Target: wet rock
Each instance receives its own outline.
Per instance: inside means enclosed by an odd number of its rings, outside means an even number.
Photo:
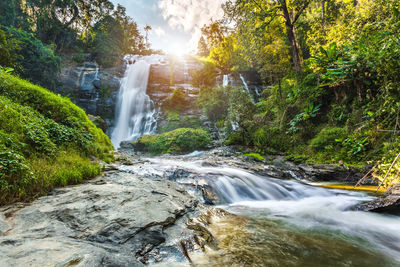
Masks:
[[[62,193],[42,197],[25,207],[5,207],[0,210],[0,266],[142,266],[142,263],[156,262],[169,257],[185,259],[183,252],[179,250],[180,234],[184,233],[188,238],[193,231],[187,229],[186,222],[197,206],[197,201],[176,184],[164,179],[150,179],[128,173],[116,172],[105,177],[93,180],[86,184],[64,188]],[[173,255],[164,252],[172,247],[178,248]],[[176,232],[167,232],[170,227],[180,229]],[[13,210],[12,216],[8,215]]]
[[[396,215],[400,215],[400,184],[397,184],[391,188],[382,196],[370,202],[364,203],[357,206],[356,209],[359,210],[369,211],[373,212],[391,214]]]
[[[362,176],[359,170],[354,168],[346,168],[338,166],[339,165],[329,164],[307,165],[302,164],[298,166],[298,167],[302,175],[306,178],[312,181],[336,181],[348,183],[356,183]]]
[[[134,149],[134,146],[132,142],[128,141],[122,141],[120,144],[120,148],[123,149]]]
[[[90,61],[81,63],[77,63],[65,57],[63,60],[63,67],[61,68],[60,79],[61,87],[55,92],[64,95],[68,95],[73,102],[82,108],[89,114],[91,114],[95,117],[100,117],[104,122],[101,126],[104,131],[107,131],[111,125],[114,118],[115,104],[117,102],[118,92],[123,75],[126,68],[125,64],[122,64],[117,67],[105,69],[102,69],[96,62]]]

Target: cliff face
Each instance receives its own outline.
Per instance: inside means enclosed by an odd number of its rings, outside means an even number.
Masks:
[[[109,130],[115,116],[115,105],[117,101],[119,86],[120,88],[120,81],[124,74],[126,66],[123,64],[115,68],[103,69],[95,62],[89,62],[77,63],[67,59],[65,59],[61,70],[60,79],[61,86],[57,93],[67,96],[76,104],[85,110],[98,125],[105,131]]]
[[[124,63],[117,67],[106,69],[101,68],[97,63],[89,60],[81,63],[74,62],[72,58],[64,57],[60,77],[61,88],[55,92],[69,97],[72,101],[85,110],[96,124],[109,134],[115,118],[115,112],[121,80],[123,78],[126,68],[126,64]],[[147,93],[153,101],[156,107],[159,111],[157,120],[159,130],[164,128],[168,122],[167,114],[163,110],[162,106],[166,99],[173,94],[174,90],[179,88],[183,90],[185,94],[185,102],[190,104],[185,107],[180,113],[176,121],[186,120],[191,121],[199,121],[201,117],[203,127],[205,122],[207,128],[212,128],[202,115],[201,111],[195,105],[195,101],[199,93],[200,89],[192,85],[192,73],[202,67],[202,63],[191,57],[180,58],[166,57],[165,60],[158,64],[151,65]],[[227,80],[229,85],[236,87],[246,87],[253,96],[256,102],[260,97],[264,87],[260,86],[261,82],[258,77],[251,72],[238,73],[226,75],[225,80]],[[215,82],[215,86],[223,86],[224,75],[219,75]]]
[[[148,88],[147,92],[154,102],[160,106],[162,102],[172,94],[175,89],[182,88],[185,92],[187,100],[193,100],[199,94],[199,88],[193,87],[191,84],[192,78],[191,73],[196,70],[201,68],[203,65],[193,58],[186,58],[184,59],[172,59],[166,60],[161,64],[155,64],[151,66]]]

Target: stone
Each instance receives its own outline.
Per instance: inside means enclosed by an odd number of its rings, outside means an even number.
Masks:
[[[186,217],[197,208],[197,201],[177,185],[167,180],[161,179],[155,180],[121,172],[115,172],[105,177],[92,180],[85,184],[63,188],[59,193],[52,194],[38,199],[29,205],[21,207],[5,207],[0,210],[0,244],[0,266],[142,266],[150,262],[173,256],[186,260],[180,249],[174,250],[175,255],[167,254],[160,255],[164,242],[168,248],[172,246],[179,248],[180,234],[186,231],[185,235],[189,236],[191,231],[185,226]],[[180,230],[174,233],[170,232],[166,233],[166,228],[179,226]],[[12,216],[7,215],[12,210]]]

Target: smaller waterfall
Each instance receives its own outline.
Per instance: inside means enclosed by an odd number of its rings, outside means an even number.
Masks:
[[[117,149],[122,141],[136,141],[141,135],[154,133],[156,126],[156,112],[154,104],[150,98],[146,93],[151,64],[157,63],[161,60],[160,56],[151,56],[143,57],[133,56],[126,60],[129,62],[133,62],[133,64],[128,65],[125,75],[122,81],[118,98],[116,117],[116,124],[111,136],[112,142]]]
[[[240,74],[240,78],[242,81],[243,85],[248,92],[250,93],[249,87],[248,86],[243,76]]]
[[[225,87],[229,85],[229,75],[223,75],[223,81],[222,86]]]

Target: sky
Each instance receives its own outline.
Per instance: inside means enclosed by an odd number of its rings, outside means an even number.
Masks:
[[[152,30],[149,35],[149,39],[153,49],[161,49],[167,53],[178,54],[191,53],[196,51],[198,41],[201,35],[201,28],[204,24],[208,24],[211,18],[216,19],[222,18],[223,12],[221,5],[226,0],[111,0],[115,5],[119,3],[127,9],[127,14],[137,22],[144,36],[143,28],[146,24],[151,26]]]

